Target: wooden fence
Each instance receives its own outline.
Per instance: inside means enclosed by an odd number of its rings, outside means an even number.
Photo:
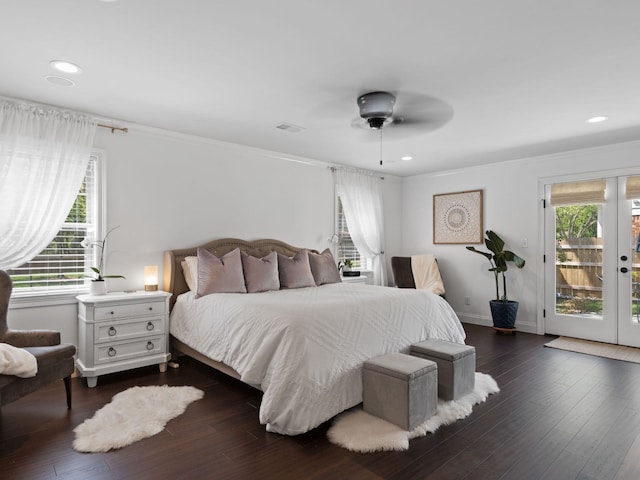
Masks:
[[[556,247],[556,292],[562,296],[602,298],[602,238],[572,238],[558,243]]]

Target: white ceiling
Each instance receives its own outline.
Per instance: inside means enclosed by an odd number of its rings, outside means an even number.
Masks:
[[[114,119],[252,146],[290,155],[355,166],[405,176],[640,138],[640,2],[636,0],[226,0],[121,0],[113,2],[94,0],[0,0],[0,95],[56,105]],[[380,143],[377,131],[354,129],[350,124],[358,115],[356,96],[374,90],[388,90],[397,94],[396,114],[423,104],[407,104],[412,98],[432,97],[453,108],[453,119],[437,130],[396,127],[383,130],[382,153],[385,165],[379,167]],[[54,73],[48,62],[56,58],[80,64],[84,73],[68,77],[77,83],[72,87],[55,86],[43,78]],[[274,128],[283,121],[306,128],[298,134]],[[589,124],[584,121],[593,115],[609,115],[607,123]],[[413,155],[413,161],[400,161],[402,155]]]

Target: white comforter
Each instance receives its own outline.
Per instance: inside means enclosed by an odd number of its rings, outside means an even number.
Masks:
[[[214,294],[196,299],[191,291],[179,297],[171,315],[170,333],[179,340],[211,358],[229,365],[241,375],[241,380],[264,391],[260,409],[260,422],[267,425],[268,431],[291,435],[303,433],[362,401],[361,367],[366,359],[390,352],[407,352],[410,344],[430,338],[464,343],[465,333],[456,315],[447,302],[440,297],[425,291],[343,283],[300,289],[248,294]]]

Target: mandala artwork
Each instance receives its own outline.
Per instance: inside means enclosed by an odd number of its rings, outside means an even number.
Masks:
[[[432,243],[448,243],[453,244],[482,243],[482,190],[433,195],[433,219],[434,227],[433,232],[434,238]]]

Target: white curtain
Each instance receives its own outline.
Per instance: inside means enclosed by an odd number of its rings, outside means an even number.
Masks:
[[[28,261],[41,252],[53,239],[63,223],[76,198],[87,168],[97,124],[93,118],[43,107],[15,103],[0,99],[0,268],[7,269],[16,267]]]
[[[384,257],[384,236],[383,213],[382,179],[378,176],[374,176],[366,172],[362,172],[355,169],[337,168],[333,170],[337,191],[341,199],[350,235],[361,256],[372,259],[373,278],[372,283],[376,285],[387,285],[386,267]]]

